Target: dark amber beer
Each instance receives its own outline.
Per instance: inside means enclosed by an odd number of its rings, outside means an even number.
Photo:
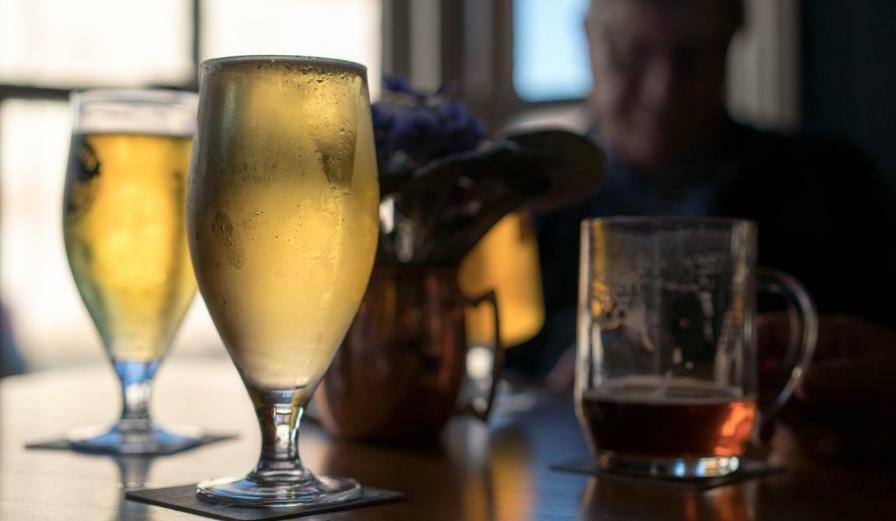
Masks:
[[[738,389],[719,387],[696,380],[678,378],[669,380],[634,377],[582,393],[580,412],[594,446],[618,454],[664,457],[736,456],[742,453],[744,443],[751,434],[757,414],[755,399],[739,397]]]

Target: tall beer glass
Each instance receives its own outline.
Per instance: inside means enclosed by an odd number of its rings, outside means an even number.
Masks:
[[[755,267],[756,227],[752,222],[709,218],[608,218],[582,222],[576,389],[577,413],[594,449],[599,467],[611,471],[687,478],[725,475],[738,469],[745,443],[754,429],[758,413],[756,336],[754,322],[756,288],[779,294],[789,307],[795,332],[789,358],[796,361],[790,380],[773,406],[778,408],[788,398],[814,350],[817,321],[811,299],[799,283],[785,274]]]
[[[85,92],[73,95],[74,122],[64,194],[63,229],[68,261],[78,290],[94,322],[121,383],[123,407],[120,420],[109,429],[86,428],[70,434],[69,439],[76,449],[127,454],[153,454],[173,452],[199,443],[200,436],[196,429],[167,430],[153,425],[148,409],[151,381],[196,291],[185,235],[185,203],[191,138],[195,125],[197,98],[195,94],[170,91],[125,91],[107,90]]]
[[[352,479],[316,477],[301,463],[298,451],[299,422],[311,394],[331,362],[360,304],[370,275],[378,236],[378,184],[365,67],[351,62],[305,57],[259,56],[214,59],[201,64],[199,124],[194,147],[188,201],[188,232],[194,267],[201,292],[224,343],[243,380],[255,408],[262,434],[261,456],[255,468],[244,478],[226,478],[199,483],[197,494],[205,500],[235,505],[294,506],[345,501],[359,495],[359,485]]]

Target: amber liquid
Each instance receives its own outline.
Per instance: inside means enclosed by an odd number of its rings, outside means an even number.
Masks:
[[[253,388],[268,390],[303,390],[299,400],[307,400],[335,354],[359,306],[369,278],[378,236],[378,183],[366,83],[362,75],[334,67],[318,67],[298,61],[237,64],[208,71],[205,76],[193,165],[188,213],[191,248],[200,290],[226,347],[245,381]]]
[[[752,432],[757,414],[755,399],[741,397],[736,390],[691,379],[676,378],[630,377],[617,380],[601,387],[583,392],[579,405],[580,419],[595,448],[599,451],[631,456],[673,458],[714,457],[736,456],[742,454],[744,445]]]
[[[63,231],[68,260],[76,285],[109,353],[115,360],[148,362],[164,355],[196,291],[196,284],[190,262],[185,231],[185,198],[191,141],[189,136],[124,133],[76,134],[71,145],[64,199]]]

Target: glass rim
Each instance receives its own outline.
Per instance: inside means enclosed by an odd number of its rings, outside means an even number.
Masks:
[[[238,63],[291,63],[325,67],[354,72],[366,78],[367,70],[366,65],[353,61],[335,58],[299,55],[280,55],[274,54],[268,55],[255,54],[251,55],[240,55],[217,57],[201,61],[200,70],[204,72],[224,65]]]
[[[69,98],[72,103],[140,103],[174,105],[185,102],[194,104],[198,99],[199,94],[193,91],[159,88],[100,88],[81,90],[72,92]]]
[[[657,225],[662,226],[666,225],[677,226],[697,226],[701,225],[712,226],[724,226],[732,228],[739,226],[745,226],[756,229],[757,225],[755,221],[749,219],[709,216],[680,216],[671,215],[667,216],[623,216],[591,217],[581,220],[581,226],[592,226],[596,224],[603,224],[628,226],[647,225]]]
[[[200,96],[195,92],[170,89],[126,89],[103,88],[72,92],[69,103],[72,114],[72,134],[109,133],[144,133],[171,136],[192,136],[195,130],[197,110]]]

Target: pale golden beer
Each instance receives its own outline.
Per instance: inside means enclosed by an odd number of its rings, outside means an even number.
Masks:
[[[187,246],[185,215],[191,141],[194,130],[198,97],[193,93],[163,90],[109,90],[78,92],[72,95],[73,123],[63,201],[63,234],[69,265],[78,290],[99,333],[121,385],[121,417],[112,427],[89,427],[69,433],[68,439],[73,449],[118,454],[167,454],[201,444],[201,432],[194,428],[162,428],[153,422],[149,413],[151,383],[197,290]]]
[[[325,64],[287,63],[239,63],[220,69],[210,66],[204,78],[211,96],[201,102],[200,126],[210,131],[197,142],[190,212],[194,262],[203,296],[223,340],[244,379],[261,389],[307,389],[309,393],[328,367],[357,310],[368,281],[378,237],[378,189],[374,145],[364,77]]]
[[[252,56],[214,59],[201,64],[198,130],[194,144],[188,195],[188,237],[198,283],[215,325],[250,394],[261,429],[261,458],[245,477],[227,477],[199,482],[196,495],[203,500],[231,505],[280,507],[342,502],[358,497],[362,487],[353,479],[316,476],[303,466],[298,451],[299,422],[310,396],[334,357],[363,298],[377,249],[379,196],[377,172],[365,67],[340,60],[288,56]]]
[[[75,134],[72,141],[64,204],[64,239],[70,267],[82,298],[113,360],[150,361],[163,355],[195,293],[196,287],[190,263],[185,233],[185,197],[191,140],[190,136],[110,133],[106,134]]]

